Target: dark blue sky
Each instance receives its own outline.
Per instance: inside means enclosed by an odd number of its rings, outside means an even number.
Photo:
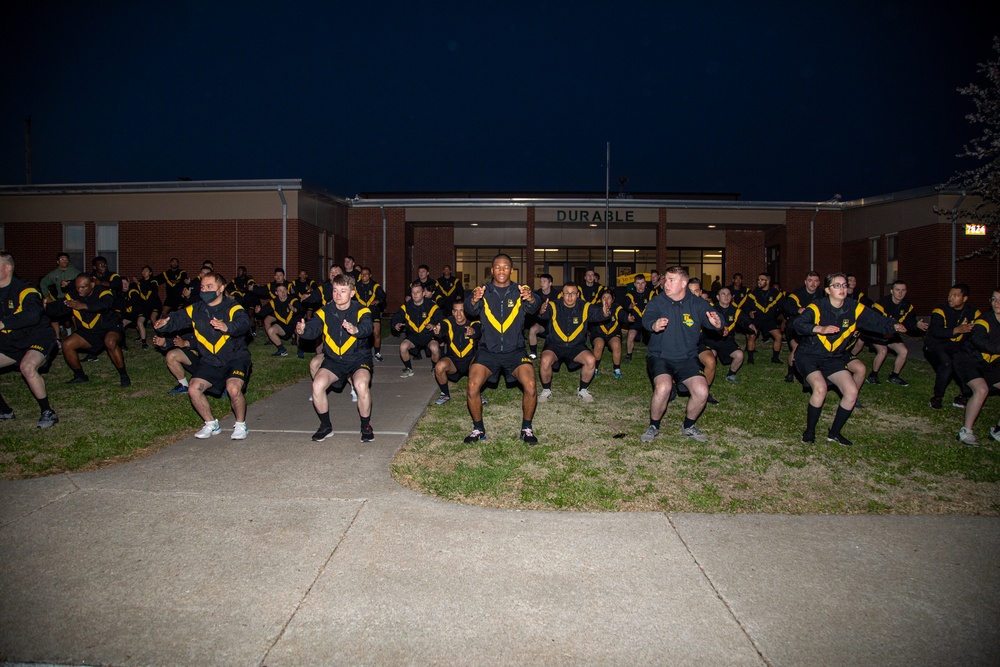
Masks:
[[[976,63],[989,59],[996,24],[971,2],[851,2],[819,3],[466,2],[389,3],[31,2],[5,16],[0,31],[3,94],[0,98],[0,184],[24,183],[24,118],[32,116],[34,183],[145,181],[196,179],[300,178],[347,197],[363,191],[460,191],[465,190],[604,191],[606,141],[612,144],[612,191],[623,174],[635,192],[737,192],[746,200],[825,200],[836,192],[853,199],[942,182],[967,164],[954,156],[975,131],[964,117],[973,107],[955,89],[977,79]]]

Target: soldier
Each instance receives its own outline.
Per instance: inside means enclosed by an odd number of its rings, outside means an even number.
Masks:
[[[598,308],[580,301],[580,291],[576,283],[568,282],[562,286],[561,299],[543,302],[538,313],[539,317],[550,321],[549,332],[546,338],[546,347],[541,356],[540,375],[542,390],[538,397],[538,401],[548,401],[552,396],[551,385],[553,373],[564,363],[569,371],[582,370],[577,395],[585,403],[593,402],[593,397],[588,391],[596,369],[596,360],[593,352],[586,348],[587,326],[608,320],[611,314],[610,306],[603,301]]]
[[[467,376],[478,349],[478,341],[482,332],[481,322],[469,322],[464,309],[464,300],[458,299],[452,302],[451,315],[434,326],[434,334],[443,338],[444,353],[434,367],[435,378],[440,388],[440,394],[435,401],[435,405],[443,405],[451,399],[448,382],[454,383]]]

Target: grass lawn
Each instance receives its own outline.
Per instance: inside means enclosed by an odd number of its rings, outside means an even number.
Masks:
[[[503,508],[633,511],[856,514],[863,513],[1000,515],[1000,444],[988,438],[988,428],[997,422],[1000,400],[991,396],[977,424],[981,447],[964,446],[955,440],[964,412],[949,405],[956,386],[950,386],[944,410],[934,411],[928,407],[933,381],[928,363],[910,360],[902,375],[911,383],[907,389],[885,383],[892,359],[888,360],[880,385],[865,385],[860,395],[865,408],[855,411],[843,432],[856,444],[848,448],[824,440],[839,397],[829,394],[813,446],[801,443],[808,398],[798,383],[784,383],[785,366],[769,364],[769,351],[739,371],[740,384],[725,383],[721,373],[711,391],[722,404],[708,407],[698,423],[710,440],[702,444],[680,435],[685,398],[670,404],[655,443],[638,441],[648,422],[649,382],[646,376],[644,349],[637,346],[635,360],[624,365],[625,379],[613,379],[609,354],[590,389],[596,401],[583,405],[575,395],[579,374],[562,371],[555,375],[552,401],[539,404],[533,423],[541,444],[529,448],[517,439],[521,419],[520,390],[488,390],[484,415],[488,440],[471,446],[461,441],[472,429],[464,399],[465,379],[453,388],[454,400],[443,406],[431,405],[393,464],[393,476],[405,486],[454,501]]]
[[[166,395],[176,382],[167,370],[161,354],[153,349],[141,351],[136,343],[130,343],[125,362],[133,385],[126,389],[119,388],[119,377],[105,352],[98,361],[84,364],[84,371],[92,378],[88,384],[66,385],[72,374],[61,357],[57,357],[45,377],[50,400],[61,421],[50,429],[37,429],[38,407],[15,366],[0,375],[0,390],[17,415],[15,419],[0,423],[0,480],[52,474],[69,470],[79,470],[126,460],[149,453],[190,435],[203,424],[191,406],[187,395]],[[253,402],[308,376],[308,359],[297,359],[293,345],[289,357],[272,358],[274,347],[259,340],[250,346],[253,359],[253,372],[247,392],[248,401]],[[232,415],[227,399],[210,399],[216,418]]]

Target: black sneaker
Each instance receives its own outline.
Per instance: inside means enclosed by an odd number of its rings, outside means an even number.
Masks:
[[[809,444],[815,444],[815,431],[807,429],[803,433],[801,439],[802,443]]]
[[[43,412],[37,424],[37,428],[49,428],[56,424],[59,420],[56,414],[53,410],[50,409]]]
[[[792,383],[796,380],[795,379],[794,373],[790,372],[788,372],[784,378],[785,383]]]
[[[965,396],[959,395],[953,399],[952,406],[958,408],[964,409],[966,407],[967,399]]]
[[[321,425],[317,432],[313,435],[311,439],[315,442],[319,442],[324,440],[332,435],[334,431],[331,424],[330,426],[325,425]]]
[[[835,442],[843,446],[849,447],[853,445],[853,443],[841,434],[836,435],[828,433],[827,440],[830,442]]]
[[[938,410],[942,409],[942,397],[935,396],[930,399],[930,407],[933,409]]]
[[[880,384],[880,381],[877,373],[872,372],[867,376],[866,381],[867,383],[875,385]],[[892,376],[890,376],[889,381],[892,382]]]
[[[141,343],[141,349],[144,350],[148,350],[149,348],[148,343],[144,340],[142,340]]]
[[[374,434],[373,427],[369,424],[361,429],[361,442],[370,442],[374,440]]]
[[[712,405],[718,405],[720,404],[718,400],[714,398],[715,397],[710,394],[709,393],[707,400],[707,404]]]
[[[89,382],[89,377],[85,375],[81,375],[79,376],[75,376],[66,383],[68,384],[76,384]]]
[[[533,433],[533,428],[526,428],[521,430],[520,435],[520,439],[527,444],[532,445],[538,443],[538,439]]]
[[[781,359],[779,357],[775,356],[776,357],[772,357],[771,362],[773,364],[781,364],[783,363]]]
[[[120,378],[120,388],[127,388],[131,386],[131,381],[129,375],[122,375]]]
[[[466,444],[470,444],[483,441],[486,439],[486,435],[485,431],[482,431],[477,428],[474,428],[470,435],[465,438],[464,441]]]
[[[903,387],[908,387],[909,383],[896,374],[891,374],[888,378],[889,383]]]
[[[854,407],[855,410],[862,409],[864,409],[864,404],[859,400],[861,399],[856,399]]]

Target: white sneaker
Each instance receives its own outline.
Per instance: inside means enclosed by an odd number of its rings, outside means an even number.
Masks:
[[[410,368],[405,368],[405,366],[400,376],[402,378],[406,378],[413,377],[414,375],[414,371]]]
[[[358,399],[358,396],[355,390],[352,387],[351,392],[351,398],[352,402],[357,403]]]
[[[213,420],[213,421],[205,423],[201,429],[196,433],[194,437],[200,439],[207,439],[214,435],[221,433],[221,428],[218,420]]]
[[[552,397],[552,393],[551,389],[546,388],[541,391],[538,396],[538,401],[547,402]]]
[[[965,445],[974,446],[978,446],[978,440],[972,430],[964,427],[962,427],[957,435],[957,439]]]
[[[590,403],[594,401],[594,397],[590,394],[588,388],[583,388],[578,390],[578,396],[582,401],[586,403]]]
[[[245,422],[241,423],[237,421],[234,425],[233,432],[231,436],[231,440],[242,440],[246,439],[248,434],[248,430]]]

